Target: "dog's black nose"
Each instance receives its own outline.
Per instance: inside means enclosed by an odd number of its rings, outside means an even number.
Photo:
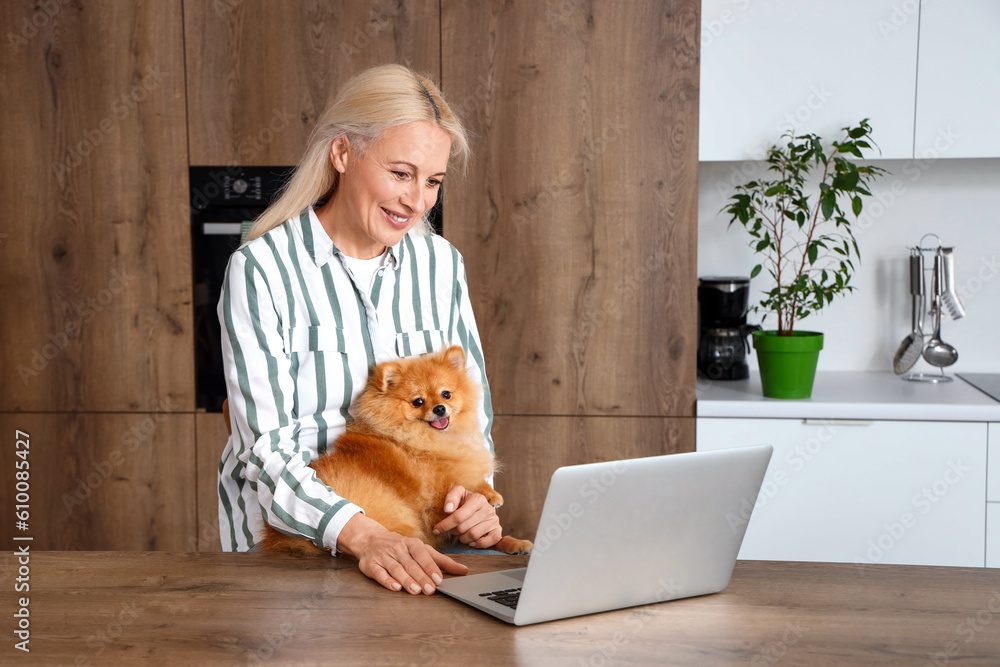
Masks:
[[[433,411],[436,416],[441,417],[445,416],[447,410],[445,406],[441,404],[434,406]]]

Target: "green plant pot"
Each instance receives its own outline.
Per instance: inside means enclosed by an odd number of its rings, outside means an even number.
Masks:
[[[788,399],[810,398],[812,391],[819,353],[823,346],[823,334],[818,332],[796,331],[789,336],[780,336],[773,330],[752,332],[753,346],[756,351],[761,378],[764,397]]]

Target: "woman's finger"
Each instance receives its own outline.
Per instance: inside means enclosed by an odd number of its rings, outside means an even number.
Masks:
[[[495,515],[495,510],[482,494],[466,494],[463,503],[434,527],[435,534],[441,533],[460,534],[465,532],[469,526],[474,524],[491,514]],[[469,521],[479,512],[479,519],[470,524]],[[465,524],[465,529],[456,531],[457,526]]]
[[[484,536],[473,541],[469,545],[474,547],[483,549],[491,547],[497,544],[502,538],[502,528],[498,525],[495,529],[491,531]]]

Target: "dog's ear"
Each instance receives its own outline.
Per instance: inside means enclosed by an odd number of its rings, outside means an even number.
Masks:
[[[399,372],[398,364],[394,362],[386,362],[374,368],[371,382],[378,391],[384,394],[389,392],[396,385]]]
[[[465,368],[466,362],[466,358],[463,349],[457,345],[451,346],[442,353],[442,358],[456,369],[460,370]]]

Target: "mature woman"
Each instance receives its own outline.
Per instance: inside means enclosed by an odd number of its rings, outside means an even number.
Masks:
[[[306,152],[283,194],[254,224],[245,243],[231,256],[219,306],[232,430],[219,467],[220,533],[224,551],[251,551],[263,519],[280,530],[312,540],[318,547],[355,556],[363,572],[389,589],[431,594],[443,571],[462,575],[466,568],[419,541],[390,532],[315,477],[307,465],[345,430],[349,405],[365,386],[369,367],[386,360],[429,352],[450,341],[464,347],[472,374],[485,386],[479,418],[489,448],[492,413],[480,341],[469,298],[463,259],[447,241],[429,232],[425,216],[436,200],[452,154],[465,163],[469,152],[465,131],[432,81],[396,64],[370,69],[348,82],[314,128]],[[494,545],[502,537],[499,519],[484,497],[456,485],[447,496],[443,510],[451,514],[435,528],[459,536],[461,543],[481,549]]]

